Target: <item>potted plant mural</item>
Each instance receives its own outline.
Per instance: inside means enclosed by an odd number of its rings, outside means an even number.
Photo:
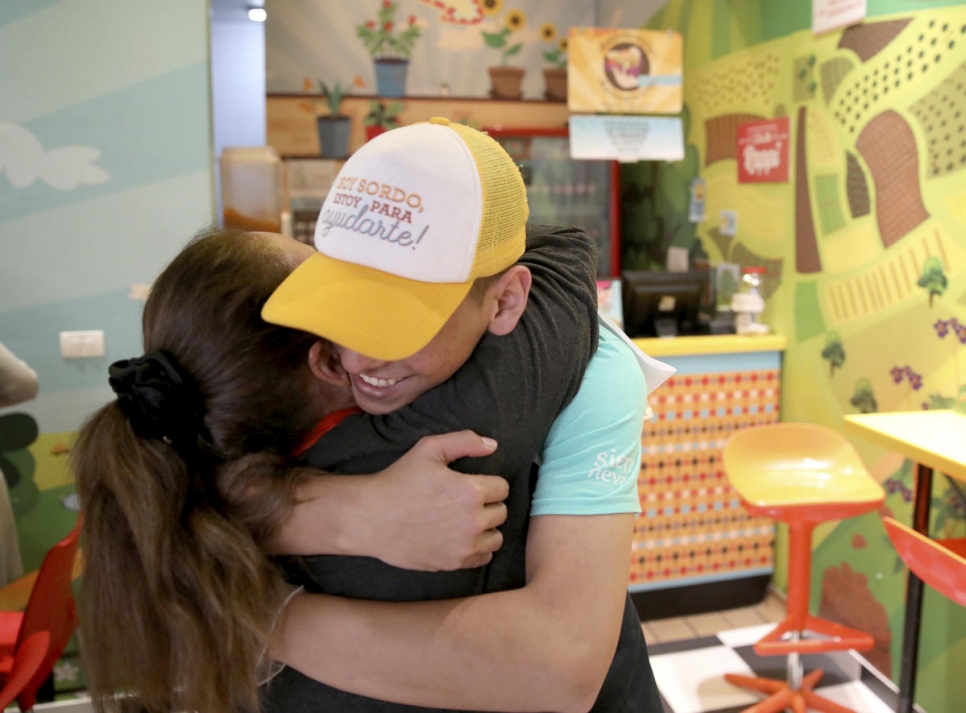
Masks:
[[[544,59],[550,66],[543,70],[545,82],[545,98],[550,101],[567,101],[567,49],[568,37],[561,37],[558,41],[556,27],[551,23],[546,23],[541,28],[540,34],[543,41],[555,44],[552,49],[546,50],[542,53]]]
[[[488,67],[491,84],[491,96],[500,99],[520,99],[522,95],[522,84],[525,71],[522,67],[508,66],[507,60],[520,52],[523,46],[522,42],[511,43],[512,36],[526,26],[526,17],[520,10],[511,10],[506,15],[502,28],[494,32],[480,31],[485,43],[489,47],[499,50],[501,54],[501,64]],[[502,0],[484,0],[482,6],[484,15],[496,17],[502,9]]]
[[[343,86],[338,80],[330,86],[321,80],[317,80],[320,91],[328,106],[328,115],[317,117],[317,124],[321,156],[328,158],[344,158],[348,156],[351,124],[351,117],[340,114],[341,103],[345,96],[352,88],[348,85]]]
[[[387,104],[377,100],[370,100],[368,113],[363,120],[368,141],[386,131],[399,126],[398,116],[404,109],[403,103],[397,100]]]
[[[410,57],[415,44],[422,33],[415,15],[410,15],[406,24],[400,26],[394,21],[399,4],[390,0],[383,0],[380,6],[375,20],[370,19],[356,26],[357,37],[362,40],[374,62],[377,92],[380,96],[397,97],[405,95],[406,78]]]

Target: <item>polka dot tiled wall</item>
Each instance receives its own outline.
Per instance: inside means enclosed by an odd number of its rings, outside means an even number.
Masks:
[[[737,429],[779,421],[779,368],[725,373],[676,375],[669,380],[650,400],[656,418],[646,423],[642,437],[643,456],[638,485],[643,513],[636,520],[629,586],[633,590],[713,579],[766,570],[772,566],[774,530],[771,520],[747,516],[721,467],[722,448],[730,435]]]

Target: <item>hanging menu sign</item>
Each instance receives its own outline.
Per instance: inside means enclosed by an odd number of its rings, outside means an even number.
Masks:
[[[634,162],[644,160],[678,161],[684,158],[683,125],[679,117],[614,116],[602,115],[572,115],[569,120],[570,151],[572,159],[607,160],[616,160],[620,162]]]
[[[568,40],[568,109],[573,112],[676,114],[682,111],[682,79],[683,41],[680,33],[670,31],[588,28],[571,28]]]

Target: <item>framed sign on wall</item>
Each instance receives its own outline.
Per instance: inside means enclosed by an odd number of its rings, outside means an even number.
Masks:
[[[787,182],[789,174],[789,120],[787,116],[769,120],[740,124],[737,131],[738,183]]]

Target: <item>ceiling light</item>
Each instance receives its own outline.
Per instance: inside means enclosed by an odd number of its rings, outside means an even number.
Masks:
[[[251,21],[258,22],[265,22],[267,17],[267,13],[265,9],[261,7],[252,7],[248,9],[248,16]]]

